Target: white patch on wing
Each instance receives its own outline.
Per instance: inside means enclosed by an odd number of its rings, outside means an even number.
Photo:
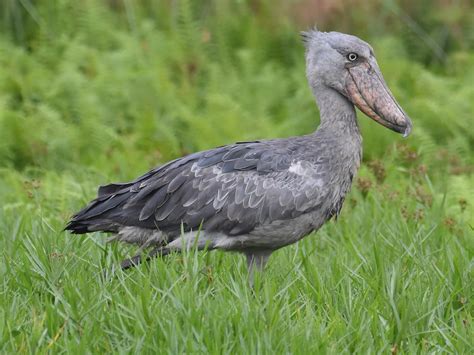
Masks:
[[[222,174],[222,170],[221,168],[217,166],[213,166],[212,169],[212,173],[216,175],[218,175]]]
[[[314,167],[310,162],[304,161],[295,161],[297,162],[292,162],[292,163],[289,168],[288,171],[295,174],[306,178],[311,179],[312,184],[319,186],[323,186],[323,181],[322,179],[317,177],[318,173]]]
[[[303,176],[307,176],[306,171],[307,169],[304,168],[301,161],[296,161],[298,162],[293,162],[289,168],[289,172],[295,173],[295,174]]]

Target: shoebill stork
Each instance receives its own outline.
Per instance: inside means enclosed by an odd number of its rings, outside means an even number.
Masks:
[[[149,251],[122,262],[122,268],[127,269],[157,256],[163,256],[190,247],[209,250],[238,251],[246,255],[251,281],[255,269],[263,269],[271,252],[296,242],[319,228],[339,212],[361,162],[362,141],[354,106],[383,126],[407,136],[412,128],[410,119],[397,102],[384,81],[371,46],[355,36],[334,32],[310,31],[301,33],[306,49],[306,74],[309,85],[320,111],[320,124],[316,131],[307,135],[288,138],[240,142],[188,155],[159,166],[130,182],[111,184],[99,187],[97,197],[89,205],[72,217],[66,229],[78,234],[99,231],[113,233],[112,240],[136,244]]]

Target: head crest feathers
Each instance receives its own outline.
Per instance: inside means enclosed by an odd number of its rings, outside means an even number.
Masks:
[[[302,40],[305,46],[307,46],[307,45],[311,40],[313,38],[319,33],[319,31],[315,25],[314,27],[306,31],[301,31],[300,34]]]

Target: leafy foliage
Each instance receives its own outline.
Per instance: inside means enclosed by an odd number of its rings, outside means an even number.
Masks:
[[[0,348],[3,352],[68,351],[228,352],[447,352],[468,353],[472,351],[473,325],[474,131],[471,126],[474,112],[474,11],[467,1],[426,6],[427,1],[353,1],[355,11],[343,11],[342,1],[329,2],[296,1],[289,7],[286,1],[218,1],[90,0],[86,1],[6,0],[0,3],[0,172],[0,252],[5,262],[0,265]],[[364,139],[364,165],[338,222],[326,225],[315,235],[276,253],[254,294],[247,288],[245,267],[240,257],[215,253],[177,255],[128,273],[118,272],[115,278],[104,280],[101,272],[134,251],[107,244],[98,233],[84,238],[65,236],[62,229],[70,214],[93,197],[98,184],[132,178],[165,161],[195,151],[237,141],[305,134],[318,126],[318,114],[305,79],[303,51],[297,31],[304,27],[311,12],[324,28],[356,33],[373,44],[386,81],[414,123],[413,134],[407,141],[360,115]]]

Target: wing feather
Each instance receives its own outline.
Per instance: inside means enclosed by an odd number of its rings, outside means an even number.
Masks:
[[[182,225],[186,230],[198,228],[202,223],[202,228],[232,235],[247,233],[260,225],[283,219],[293,218],[319,205],[324,197],[321,188],[327,175],[317,163],[317,159],[309,171],[314,175],[318,173],[318,179],[310,176],[295,173],[290,168],[298,150],[284,139],[275,141],[241,143],[191,155],[171,162],[153,170],[131,183],[107,185],[99,189],[99,196],[87,209],[80,212],[74,217],[84,225],[84,219],[93,218],[99,226],[100,218],[115,224],[123,223],[148,228],[158,228],[173,233],[180,233]]]

